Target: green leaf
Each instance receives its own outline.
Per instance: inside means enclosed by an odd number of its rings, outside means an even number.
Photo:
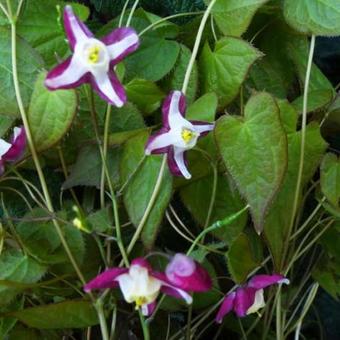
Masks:
[[[212,10],[213,17],[218,27],[224,35],[233,36],[241,36],[247,29],[252,19],[256,12],[262,5],[269,0],[217,0]],[[211,0],[205,0],[205,3],[208,4]]]
[[[17,105],[12,73],[11,48],[11,32],[6,28],[0,27],[0,80],[0,113],[3,114],[15,116],[19,116],[19,109]],[[36,79],[39,69],[43,67],[43,62],[41,58],[33,48],[25,41],[21,37],[16,37],[17,51],[17,67],[20,90],[24,106],[27,107],[33,90],[33,85]]]
[[[186,119],[193,120],[203,121],[208,122],[214,122],[215,120],[215,116],[218,102],[217,97],[215,93],[208,93],[197,99],[194,103],[189,106],[186,112]]]
[[[137,173],[133,176],[131,176],[138,166],[144,156],[144,147],[148,137],[148,134],[144,132],[130,139],[124,146],[120,167],[123,184],[129,179],[129,183],[124,191],[123,197],[125,206],[129,216],[134,225],[137,226],[142,219],[151,197],[158,177],[163,157],[158,155],[147,156]],[[166,165],[160,189],[156,201],[144,226],[141,237],[144,244],[148,249],[152,247],[158,233],[160,224],[171,197],[172,189],[172,178]]]
[[[319,110],[328,105],[332,100],[334,95],[334,91],[329,89],[323,89],[319,90],[309,91],[308,100],[307,113]],[[299,113],[302,113],[303,109],[303,96],[300,96],[293,101],[292,104]]]
[[[21,283],[33,283],[38,281],[45,274],[46,268],[31,258],[23,254],[18,251],[6,251],[1,254],[0,261],[0,280],[9,280]],[[13,287],[0,286],[0,305],[4,305],[10,302],[21,290]]]
[[[63,191],[64,190],[71,188],[75,186],[93,186],[99,188],[100,186],[102,171],[102,160],[99,149],[97,145],[89,145],[81,149],[77,158],[76,162],[72,168],[71,172],[62,186]],[[116,148],[112,149],[109,149],[107,155],[107,160],[106,160],[111,180],[113,185],[117,185],[119,181],[119,163],[121,155],[120,149]]]
[[[143,112],[147,114],[151,113],[160,107],[161,102],[165,95],[156,84],[148,80],[140,79],[135,78],[126,85],[126,90],[129,100],[136,104],[139,109]]]
[[[204,226],[206,222],[213,186],[213,176],[208,176],[190,183],[182,188],[181,187],[180,194],[183,203],[200,225]],[[232,186],[224,176],[218,176],[216,196],[209,224],[225,218],[241,210],[244,205],[237,191]],[[225,227],[219,228],[214,232],[215,236],[229,244],[238,236],[245,226],[247,219],[247,215],[244,214],[234,222]]]
[[[216,42],[214,50],[212,51],[208,43],[205,44],[200,59],[199,67],[202,81],[203,91],[206,92],[214,92],[218,95],[220,107],[224,107],[234,99],[238,92],[243,81],[244,81],[251,66],[262,54],[248,43],[240,39],[231,37],[227,38],[224,38]]]
[[[57,232],[48,214],[42,208],[36,208],[24,216],[27,221],[20,222],[17,226],[17,232],[27,249],[41,262],[49,264],[62,264],[63,266],[70,261],[69,260],[62,245]],[[81,232],[76,227],[66,224],[68,225],[62,225],[62,229],[67,242],[75,258],[80,265],[83,260],[85,252],[85,244]],[[67,219],[65,212],[59,212],[58,216],[64,220]]]
[[[62,11],[66,3],[61,1],[53,0],[46,1],[34,0],[30,0],[24,4],[21,14],[17,23],[17,33],[32,45],[39,53],[43,58],[48,66],[50,67],[57,63],[56,55],[63,59],[69,50],[63,27]],[[89,17],[89,9],[85,6],[80,4],[72,3],[72,6],[75,12],[83,22]],[[0,20],[0,25],[5,23]]]
[[[90,224],[91,228],[92,231],[99,232],[105,232],[111,227],[112,223],[112,218],[110,213],[110,209],[106,207],[95,212],[86,217],[87,222]]]
[[[322,162],[321,169],[321,190],[331,204],[332,203],[335,207],[339,207],[340,191],[340,160],[335,154],[327,153],[324,158]]]
[[[340,2],[337,0],[284,0],[284,15],[286,20],[293,28],[302,33],[310,35],[331,36],[340,35]]]
[[[266,219],[264,230],[265,234],[265,238],[267,242],[274,260],[276,270],[280,269],[282,265],[282,256],[285,242],[288,242],[287,237],[287,233],[289,229],[293,207],[296,188],[300,154],[301,132],[296,130],[296,118],[290,120],[295,123],[295,130],[287,129],[288,139],[288,166],[282,186],[274,202]],[[304,170],[302,180],[302,188],[307,184],[314,174],[317,169],[327,145],[320,135],[320,130],[318,124],[312,123],[306,127],[306,145],[304,161]],[[286,106],[280,106],[281,110],[281,117],[287,117],[287,110],[294,110],[295,109],[287,103]],[[298,115],[295,110],[295,117]]]
[[[96,312],[91,302],[83,300],[70,300],[64,302],[29,308],[10,313],[8,315],[15,317],[28,326],[39,329],[54,329],[77,328],[83,328],[93,326],[99,323]]]
[[[71,125],[76,112],[77,101],[76,92],[73,90],[67,90],[49,91],[44,84],[46,73],[42,72],[36,81],[29,108],[28,115],[28,119],[35,144],[38,150],[46,150],[59,141],[66,133],[69,129]]]
[[[0,338],[2,339],[6,339],[6,335],[8,335],[8,334],[15,325],[17,323],[17,319],[10,317],[4,317],[0,318]],[[1,309],[1,312],[8,312],[12,310],[17,310],[23,308],[24,300],[22,297],[21,299],[15,300],[9,305],[4,308]]]
[[[227,254],[228,266],[229,271],[232,276],[233,280],[237,283],[243,283],[247,278],[251,271],[260,265],[261,260],[258,249],[260,243],[256,235],[252,237],[242,232],[237,238],[231,245]]]
[[[164,79],[164,88],[167,93],[173,90],[181,90],[183,83],[186,71],[189,61],[191,57],[191,52],[185,45],[181,44],[180,47],[180,52],[177,59],[175,66],[169,75],[169,76]],[[186,90],[186,95],[187,103],[191,103],[195,98],[198,88],[198,74],[197,65],[195,61],[190,78],[187,91]]]
[[[234,179],[239,190],[246,199],[249,204],[255,227],[259,234],[262,230],[266,213],[282,182],[286,167],[287,161],[287,140],[280,120],[278,108],[274,100],[269,94],[263,93],[258,93],[250,98],[245,107],[245,117],[225,116],[218,120],[215,130],[216,141],[225,164],[228,170]]]
[[[0,138],[3,137],[12,125],[15,120],[15,117],[8,116],[2,115],[0,115]]]
[[[305,78],[307,66],[309,49],[309,43],[307,38],[305,37],[291,35],[289,40],[286,41],[288,55],[294,63],[302,88],[305,81]],[[330,90],[334,92],[333,86],[324,74],[320,70],[315,64],[312,64],[311,72],[311,76],[309,86],[309,91],[311,92],[317,90]]]

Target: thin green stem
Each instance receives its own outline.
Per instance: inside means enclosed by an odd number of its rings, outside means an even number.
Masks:
[[[164,173],[166,165],[167,158],[164,154],[163,158],[158,177],[153,191],[148,204],[140,222],[128,246],[127,250],[127,254],[130,254],[139,237],[148,218],[156,201],[157,198],[160,191]]]
[[[130,12],[129,15],[128,19],[126,23],[127,28],[129,25],[130,27],[131,20],[132,22],[133,15],[139,2],[139,0],[136,0],[132,7]]]
[[[95,304],[95,307],[98,315],[102,337],[103,340],[109,340],[109,336],[107,326],[106,320],[104,312],[102,300],[100,299],[99,298]]]
[[[198,52],[202,37],[205,26],[211,11],[216,1],[217,0],[212,0],[206,10],[201,21],[197,34],[194,46],[192,53],[186,72],[182,88],[182,92],[185,94],[187,90],[189,83],[192,71]]]
[[[107,109],[106,111],[104,128],[103,145],[103,156],[104,160],[102,166],[101,176],[100,189],[100,199],[101,207],[104,208],[105,206],[105,164],[107,159],[108,141],[109,129],[110,125],[111,113],[111,105],[107,105]]]
[[[242,209],[236,213],[224,219],[225,220],[218,221],[214,223],[209,227],[203,230],[196,238],[187,252],[188,257],[194,249],[201,238],[208,233],[220,228],[224,227],[232,223],[233,222],[246,211],[249,207],[249,204]]]
[[[192,12],[180,13],[165,17],[159,20],[154,22],[148,26],[139,33],[139,37],[140,37],[151,29],[166,21],[167,21],[170,19],[176,18],[184,16],[194,15],[198,15],[204,13],[204,11],[199,11],[195,12]]]
[[[139,313],[140,319],[141,324],[144,338],[144,340],[150,340],[150,335],[148,323],[146,322],[141,310],[142,309],[139,309]]]
[[[11,32],[12,58],[12,71],[15,93],[19,109],[24,126],[27,140],[38,175],[45,199],[47,208],[53,216],[54,215],[54,211],[44,174],[43,173],[39,158],[35,147],[29,124],[28,118],[25,111],[21,95],[18,77],[17,65],[16,42],[16,22],[17,18],[13,18],[12,13],[11,6],[9,1],[7,1],[8,11],[10,15]],[[86,283],[83,275],[67,243],[62,231],[61,227],[56,219],[53,219],[53,223],[56,229],[58,235],[71,263],[73,266],[82,284]],[[91,298],[93,296],[90,294]]]
[[[304,87],[303,106],[302,118],[301,135],[300,155],[298,175],[296,185],[293,207],[291,217],[289,228],[287,234],[288,235],[287,240],[283,254],[283,260],[285,259],[288,249],[290,236],[292,232],[294,224],[294,220],[296,215],[301,189],[302,179],[304,167],[305,148],[306,136],[307,115],[308,99],[309,86],[315,45],[315,35],[312,35],[311,39],[309,55],[308,60]],[[282,261],[283,263],[286,261]]]
[[[121,228],[120,223],[118,206],[114,190],[105,158],[101,141],[98,130],[97,118],[94,105],[93,94],[91,87],[89,90],[88,96],[90,107],[90,111],[91,115],[96,139],[100,153],[102,161],[102,163],[104,166],[106,179],[109,186],[110,194],[113,207],[113,211],[115,226],[117,242],[124,264],[127,268],[129,266],[129,262],[128,258],[122,239]]]
[[[126,10],[128,6],[129,2],[129,0],[126,0],[126,1],[123,7],[120,17],[118,25],[119,28],[120,26],[121,28],[122,24]]]
[[[204,229],[207,228],[210,222],[211,217],[213,209],[215,204],[217,187],[218,175],[218,171],[217,166],[215,163],[211,163],[213,170],[213,184],[211,197],[207,215],[206,220],[204,225]]]

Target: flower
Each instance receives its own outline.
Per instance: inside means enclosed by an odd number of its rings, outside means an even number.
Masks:
[[[279,274],[275,274],[271,275],[256,275],[252,278],[249,281],[246,285],[239,287],[234,291],[226,295],[216,317],[216,322],[221,323],[224,316],[233,310],[238,317],[244,317],[252,313],[256,313],[257,311],[265,306],[265,303],[263,294],[265,288],[274,284],[283,284],[281,283],[289,284],[289,280],[283,276]]]
[[[167,266],[165,272],[169,282],[186,291],[198,292],[202,292],[210,290],[212,286],[212,282],[210,277],[208,273],[199,263],[195,261],[191,258],[183,254],[179,253],[175,255]]]
[[[166,274],[154,271],[148,262],[143,258],[137,258],[132,261],[129,268],[111,268],[100,274],[84,286],[85,293],[95,289],[103,289],[119,287],[126,302],[131,303],[135,303],[137,309],[141,308],[144,315],[151,315],[156,306],[156,300],[160,292],[178,298],[183,298],[188,304],[192,304],[192,297],[186,290],[194,291],[197,287],[201,288],[205,285],[196,282],[192,285],[188,282],[184,290],[179,283],[178,285],[171,282],[168,278]]]
[[[137,34],[133,29],[126,27],[118,28],[100,40],[95,38],[86,26],[78,18],[73,12],[72,7],[67,5],[64,10],[64,22],[65,30],[73,55],[57,66],[48,73],[45,82],[45,86],[50,90],[74,88],[84,83],[90,83],[102,99],[118,107],[122,107],[126,101],[126,95],[124,89],[113,70],[113,66],[119,63],[125,57],[136,50],[139,45],[139,39]]]
[[[150,137],[145,148],[146,155],[166,153],[168,154],[168,165],[173,175],[180,176],[184,176],[187,180],[192,177],[187,168],[185,155],[185,151],[192,149],[196,144],[198,139],[206,134],[214,128],[214,124],[197,121],[189,121],[184,118],[186,107],[184,94],[179,91],[172,91],[163,103],[162,112],[163,127],[155,134]]]
[[[14,162],[20,159],[24,152],[26,145],[26,135],[24,127],[20,126],[21,127],[14,127],[13,131],[13,135],[12,135],[9,143],[2,139],[0,139],[0,175],[3,174],[5,162]]]

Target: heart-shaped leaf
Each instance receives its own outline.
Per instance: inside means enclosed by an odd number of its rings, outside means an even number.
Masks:
[[[307,34],[311,34],[323,36],[329,36],[340,35],[340,2],[337,0],[285,0],[284,5],[284,16],[288,23],[295,29],[300,32]]]
[[[214,92],[218,95],[220,107],[224,107],[232,101],[237,94],[241,85],[245,78],[251,66],[258,58],[262,56],[261,52],[256,49],[249,44],[247,42],[237,38],[228,37],[217,41],[214,50],[211,49],[208,43],[205,44],[200,59],[199,67],[204,92]]]
[[[281,184],[285,172],[287,161],[287,140],[280,120],[278,107],[273,98],[268,93],[259,93],[251,97],[245,108],[245,118],[237,116],[224,116],[217,123],[215,131],[216,141],[225,164],[228,170],[234,179],[240,192],[246,199],[249,204],[255,227],[258,233],[262,232],[265,216],[268,208]]]

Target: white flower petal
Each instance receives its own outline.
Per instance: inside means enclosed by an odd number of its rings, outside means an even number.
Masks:
[[[191,175],[187,168],[185,164],[184,157],[184,152],[182,148],[180,148],[174,147],[174,159],[179,169],[182,174],[186,179],[190,179],[191,177]]]
[[[181,98],[182,94],[180,91],[174,91],[171,99],[168,116],[168,120],[170,128],[176,130],[180,127],[187,127],[191,128],[192,124],[181,115],[179,108],[179,102]]]
[[[137,35],[131,34],[126,37],[120,41],[113,44],[107,46],[110,56],[111,59],[115,59],[120,56],[129,48],[134,45],[138,43],[139,40]]]
[[[0,139],[0,157],[7,153],[7,152],[11,147],[13,145],[7,142],[2,139]]]
[[[200,134],[205,132],[212,131],[214,129],[214,125],[212,124],[208,124],[204,125],[194,124],[194,128],[196,132],[200,133]]]
[[[45,79],[45,83],[47,87],[52,88],[58,88],[62,86],[67,86],[77,82],[88,70],[84,65],[77,57],[78,56],[74,55],[71,60],[69,64],[61,74],[55,77],[51,76],[49,76]]]
[[[247,315],[252,313],[256,313],[257,311],[265,306],[264,295],[264,290],[262,289],[260,289],[256,291],[255,295],[255,299],[253,305],[249,307],[247,311]]]
[[[154,150],[166,147],[175,143],[176,141],[174,137],[176,137],[174,135],[169,132],[167,133],[163,133],[155,136],[151,136],[150,138],[151,140],[146,147],[145,151],[147,155],[151,154],[153,150]]]

